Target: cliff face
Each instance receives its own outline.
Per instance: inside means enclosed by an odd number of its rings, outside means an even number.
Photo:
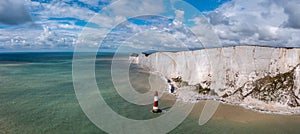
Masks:
[[[278,104],[291,107],[298,107],[300,103],[300,53],[300,49],[295,48],[291,49],[285,48],[260,47],[256,46],[239,46],[237,47],[233,47],[215,48],[191,51],[173,52],[158,52],[147,56],[143,55],[139,55],[136,60],[138,64],[153,71],[159,72],[169,79],[181,77],[182,81],[186,82],[190,85],[198,85],[203,89],[208,89],[223,98],[229,101],[232,100],[243,102],[254,100],[261,101],[267,103]]]

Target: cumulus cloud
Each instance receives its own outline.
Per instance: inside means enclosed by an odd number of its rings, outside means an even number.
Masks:
[[[205,17],[201,16],[199,17],[195,17],[194,19],[190,20],[195,23],[195,26],[192,26],[191,29],[197,36],[198,37],[197,40],[201,41],[204,48],[205,47],[220,47],[220,43],[218,38],[214,31]]]
[[[297,41],[299,41],[300,37],[299,31],[300,25],[300,2],[297,0],[292,0],[288,1],[282,0],[254,0],[250,1],[238,0],[233,0],[230,2],[226,3],[214,11],[206,13],[210,22],[213,26],[215,31],[221,40],[223,45],[262,45],[271,46],[294,47],[299,47],[300,45]]]
[[[179,23],[178,20],[170,20],[167,18],[156,16],[157,17],[151,16],[143,16],[134,19],[147,21],[144,25],[139,24],[135,24],[129,21],[120,24],[106,36],[103,43],[101,48],[106,48],[110,47],[115,49],[121,46],[123,47],[125,46],[136,49],[141,50],[141,49],[146,50],[152,49],[162,51],[175,51],[191,49],[196,48],[203,48],[203,46],[194,33],[182,23]],[[114,46],[110,45],[114,44]],[[133,50],[135,49],[130,49]]]
[[[13,50],[17,49],[22,50],[32,50],[49,49],[47,50],[56,49],[61,49],[59,48],[66,49],[71,49],[75,43],[77,36],[77,34],[75,33],[70,32],[66,30],[54,31],[47,26],[43,26],[42,28],[31,28],[29,29],[28,27],[16,28],[4,29],[0,29],[0,46],[8,50]]]
[[[1,48],[10,50],[17,49],[25,50],[26,49],[37,49],[35,50],[44,49],[50,50],[53,49],[55,50],[60,49],[72,49],[76,41],[78,34],[82,29],[85,24],[81,25],[76,24],[76,21],[86,22],[91,17],[95,14],[95,12],[87,8],[76,5],[74,6],[63,1],[52,1],[48,3],[36,2],[30,2],[26,3],[30,12],[34,18],[30,18],[28,11],[24,12],[26,8],[24,5],[24,1],[20,0],[12,1],[14,0],[4,0],[0,2],[0,23],[11,24],[19,24],[28,22],[29,19],[35,21],[29,25],[20,25],[12,27],[8,27],[0,28],[0,40]],[[25,12],[28,15],[24,15]],[[20,19],[17,19],[19,15]]]
[[[76,42],[82,43],[83,47],[93,47],[98,45],[100,37],[105,37],[103,48],[117,48],[116,44],[121,44],[124,39],[129,47],[144,48],[143,44],[150,44],[154,47],[159,47],[169,49],[180,49],[176,44],[183,42],[187,48],[214,47],[219,47],[219,41],[224,45],[258,45],[299,47],[300,37],[300,6],[300,2],[297,0],[284,1],[286,0],[254,0],[250,1],[240,0],[232,0],[222,5],[215,10],[204,13],[205,17],[198,17],[191,15],[192,9],[177,9],[161,0],[155,1],[149,0],[119,1],[111,6],[107,12],[103,12],[90,21],[98,25],[100,27],[86,27],[87,31],[83,38],[77,39],[78,35],[88,21],[96,14],[98,9],[112,1],[110,0],[97,0],[93,1],[85,0],[74,1],[66,0],[62,1],[38,2],[28,2],[29,10],[33,17],[31,18],[22,0],[0,0],[0,23],[11,25],[21,24],[32,21],[41,27],[30,26],[26,27],[0,28],[0,49],[7,48],[68,48],[72,49]],[[144,25],[125,22],[129,16],[153,14],[162,14],[168,15],[175,20],[168,18],[162,18],[148,17],[138,19],[150,21],[150,25]],[[104,35],[113,28],[116,28],[107,36]],[[172,9],[174,11],[173,16],[169,13],[165,13]],[[134,36],[131,40],[125,40]],[[134,35],[140,33],[138,37]]]
[[[32,6],[31,8],[35,9],[35,12],[38,12],[40,18],[41,17],[42,19],[53,18],[65,18],[63,17],[76,18],[82,20],[89,20],[90,18],[96,14],[96,12],[91,10],[86,7],[82,7],[78,5],[74,4],[69,4],[65,2],[61,1],[52,1],[49,3],[38,3],[32,4]]]
[[[108,8],[107,12],[102,12],[90,21],[96,24],[99,24],[99,28],[86,27],[87,32],[83,34],[79,32],[84,28],[84,24],[78,25],[78,21],[86,23],[96,14],[95,7],[98,6],[94,4],[101,2],[108,3],[110,0],[92,1],[83,0],[77,1],[71,1],[67,0],[65,1],[35,2],[31,2],[28,4],[31,13],[34,17],[35,24],[40,26],[36,28],[29,27],[25,28],[8,28],[0,29],[2,33],[6,34],[9,36],[1,35],[0,36],[2,47],[13,48],[35,48],[39,49],[46,48],[60,48],[64,47],[72,49],[76,42],[80,45],[87,48],[96,46],[100,43],[100,39],[106,37],[104,41],[103,47],[108,48],[117,48],[116,44],[121,43],[137,33],[146,33],[141,35],[130,43],[133,44],[142,49],[142,44],[150,44],[164,48],[175,48],[179,51],[178,42],[177,41],[185,43],[186,47],[189,48],[202,47],[200,40],[198,40],[197,36],[186,27],[183,22],[185,19],[185,11],[177,9],[173,9],[176,20],[172,20],[168,18],[162,19],[156,19],[148,16],[143,19],[150,20],[153,25],[140,25],[129,23],[118,28],[117,32],[110,33],[107,37],[104,35],[117,25],[125,21],[130,17],[141,15],[158,14],[166,12],[168,5],[162,0],[155,1],[149,0],[135,0],[133,1],[125,0],[114,3]],[[85,36],[77,40],[78,34]],[[147,36],[152,38],[144,40]],[[151,33],[157,33],[150,37]],[[141,42],[137,44],[137,38]]]
[[[24,6],[25,2],[22,0],[1,0],[0,3],[0,23],[2,23],[8,25],[15,25],[22,24],[27,22],[31,22],[32,20],[30,15],[25,5]]]

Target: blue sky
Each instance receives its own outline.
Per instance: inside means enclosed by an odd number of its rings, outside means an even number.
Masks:
[[[80,42],[88,47],[100,42],[93,39],[98,37],[91,37],[79,40],[79,38],[84,28],[93,30],[96,35],[106,30],[112,30],[102,45],[102,48],[109,49],[115,49],[117,44],[123,44],[125,40],[128,48],[137,49],[155,49],[162,48],[167,50],[173,48],[178,50],[183,49],[179,44],[184,43],[186,48],[191,48],[212,47],[216,46],[249,45],[300,47],[300,2],[297,0],[291,0],[287,2],[283,0],[254,0],[250,1],[240,0],[185,0],[185,2],[177,0],[123,0],[117,1],[103,0],[28,0],[2,0],[0,3],[0,52],[9,51],[72,51],[76,43]],[[154,14],[162,16],[163,18],[152,16],[128,19],[130,22],[117,24],[115,23],[125,18],[130,14],[136,13],[148,15]],[[110,11],[102,12],[102,8],[109,6]],[[91,21],[91,18],[97,18],[101,21]],[[110,26],[113,24],[117,25],[117,28]]]

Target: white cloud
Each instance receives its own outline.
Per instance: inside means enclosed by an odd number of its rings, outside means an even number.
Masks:
[[[33,16],[34,23],[24,25],[15,27],[7,27],[0,29],[1,32],[0,37],[0,43],[3,48],[10,49],[48,49],[61,49],[59,48],[73,49],[73,45],[75,44],[78,34],[83,27],[74,23],[79,20],[83,22],[89,20],[95,13],[95,12],[87,8],[76,5],[71,5],[64,2],[66,1],[51,1],[50,3],[30,2],[26,3],[26,6],[28,6],[30,12]],[[0,11],[3,9],[9,8],[13,5],[17,3],[23,5],[25,10],[24,2],[21,2],[21,0],[6,2],[11,4],[9,5],[2,5],[7,1],[5,0],[0,2]],[[21,9],[15,10],[7,15],[16,14],[24,14],[23,10]],[[15,23],[19,22],[19,19],[15,17],[16,18],[10,18],[17,22],[9,22],[11,23]],[[48,18],[63,18],[57,20]],[[73,20],[68,20],[68,18],[73,18]],[[0,21],[4,18],[0,17]],[[6,13],[11,11],[7,10]],[[17,4],[16,7],[20,7]],[[1,11],[0,14],[1,17]],[[1,7],[6,7],[2,8]]]
[[[194,19],[190,20],[195,23],[195,27],[194,25],[191,29],[193,33],[195,33],[198,38],[201,42],[204,47],[220,47],[220,43],[217,37],[217,36],[205,17],[201,16],[199,17],[195,17]]]
[[[164,10],[164,5],[163,0],[126,0],[122,0],[116,2],[111,5],[112,12],[116,15],[127,16],[133,16],[143,14],[143,15],[156,14],[162,13]]]
[[[187,46],[182,42],[175,37],[176,34],[172,34],[164,32],[156,31],[147,31],[133,36],[127,40],[126,41],[121,48],[123,47],[124,48],[128,47],[137,49],[140,51],[152,50],[167,51],[173,51],[184,50],[188,50],[188,46]]]
[[[175,8],[176,19],[180,21],[184,21],[184,11],[180,10],[176,10]]]
[[[233,1],[226,3],[220,7],[215,11],[206,13],[210,20],[210,22],[213,26],[215,31],[221,39],[223,45],[259,45],[276,46],[280,46],[299,47],[300,43],[298,43],[300,36],[299,32],[300,24],[300,2],[296,0],[284,1],[286,0],[254,0],[250,1],[238,0],[233,0]]]
[[[62,2],[53,1],[50,3],[41,3],[41,5],[38,5],[38,11],[37,11],[40,15],[40,17],[45,18],[65,18],[63,17],[76,18],[82,20],[88,20],[97,13],[87,8],[78,6],[79,5],[72,5]],[[35,3],[33,6],[36,5]]]
[[[2,44],[2,46],[9,49],[10,48],[28,48],[33,47],[33,44],[31,44],[35,37],[39,36],[39,35],[41,31],[36,29],[31,29],[30,32],[26,31],[26,28],[21,28],[15,29],[17,28],[12,28],[8,30],[6,29],[0,29],[0,44]]]
[[[26,27],[22,28],[0,29],[0,43],[3,48],[10,49],[21,49],[19,50],[28,49],[36,50],[41,49],[50,49],[67,48],[69,49],[73,47],[75,40],[78,36],[76,34],[61,30],[62,31],[52,31],[49,27],[45,26],[44,26],[43,30],[39,28],[30,28],[30,30]]]
[[[140,16],[142,15],[146,15],[159,14],[165,11],[164,6],[163,0],[158,0],[154,1],[150,0],[121,0],[119,1],[113,2],[112,4],[106,7],[90,20],[92,22],[104,27],[111,28],[125,21],[126,21],[127,18]]]
[[[134,24],[130,22],[123,23],[117,26],[118,30],[114,31],[107,36],[104,41],[103,47],[106,48],[114,44],[116,48],[119,45],[123,45],[124,41],[126,41],[126,45],[133,48],[146,50],[149,49],[162,50],[160,51],[166,50],[164,51],[186,50],[192,48],[199,48],[203,47],[198,39],[195,34],[190,31],[184,24],[178,22],[177,20],[171,21],[166,18],[157,17],[156,19],[152,18],[142,17],[138,19],[143,19],[148,20],[149,23],[154,23],[156,24],[150,25],[140,25]],[[86,36],[89,38],[92,36]],[[161,23],[156,23],[157,21]],[[87,32],[90,33],[92,32]],[[183,44],[180,43],[185,43]]]
[[[14,8],[10,9],[7,3],[12,3],[12,1],[2,0],[0,3],[0,23],[11,24],[22,24],[34,20],[34,24],[18,27],[0,28],[0,48],[61,48],[68,48],[72,49],[75,42],[80,42],[87,47],[97,46],[100,38],[105,37],[105,34],[115,26],[126,20],[128,16],[159,14],[174,10],[173,17],[177,19],[173,21],[165,19],[160,20],[152,19],[155,25],[138,25],[131,23],[126,23],[126,26],[119,27],[119,31],[106,38],[106,43],[104,47],[117,47],[111,42],[119,42],[131,36],[136,33],[147,32],[126,42],[133,47],[143,48],[143,45],[137,45],[138,41],[145,44],[149,43],[156,47],[170,48],[172,47],[176,48],[177,43],[171,38],[176,38],[186,44],[188,48],[198,48],[202,47],[201,42],[206,47],[214,47],[219,46],[218,36],[223,45],[252,45],[287,46],[300,46],[300,2],[296,0],[285,1],[283,0],[254,0],[250,1],[240,0],[233,0],[224,4],[214,11],[205,13],[206,18],[202,17],[185,18],[193,10],[176,9],[171,5],[167,5],[161,0],[156,1],[150,0],[126,0],[118,1],[110,6],[107,12],[100,14],[90,21],[99,24],[100,28],[86,28],[89,33],[85,33],[83,38],[77,41],[77,37],[83,28],[83,24],[91,19],[96,13],[93,9],[103,7],[105,5],[98,5],[98,1],[80,0],[85,6],[78,4],[71,4],[64,1],[51,1],[50,3],[28,2],[29,10],[33,17],[30,17],[26,8],[21,0],[13,1],[14,3],[19,3],[16,9]],[[16,19],[10,20],[7,15],[8,10],[15,18],[22,17],[17,22]],[[189,30],[183,22],[194,22]],[[111,0],[101,0],[102,2],[107,3]],[[157,33],[156,35],[150,36],[152,32]],[[48,19],[50,18],[62,18],[60,19]]]
[[[160,14],[164,12],[167,5],[161,0],[156,1],[148,0],[134,0],[136,1],[123,0],[112,4],[106,13],[100,14],[92,19],[92,22],[99,24],[101,28],[97,29],[93,28],[85,28],[86,32],[82,34],[80,31],[84,28],[74,23],[78,20],[83,21],[88,21],[96,13],[92,9],[75,4],[66,3],[66,1],[52,1],[49,3],[32,2],[29,4],[31,13],[35,16],[34,19],[37,28],[29,27],[25,28],[17,28],[16,32],[12,32],[12,29],[7,28],[1,29],[2,33],[7,33],[9,36],[0,35],[1,43],[4,46],[9,46],[17,48],[27,47],[28,48],[51,48],[68,47],[72,49],[76,42],[83,47],[88,47],[86,48],[97,46],[105,35],[110,29],[124,21],[129,17],[140,15]],[[153,25],[141,26],[130,23],[126,26],[120,27],[120,33],[113,33],[111,37],[106,38],[106,42],[105,47],[117,47],[111,42],[113,41],[117,42],[127,38],[131,35],[137,33],[150,31],[155,32],[160,32],[159,36],[150,36],[153,38],[141,42],[147,41],[153,44],[157,43],[161,47],[169,48],[177,44],[177,43],[168,38],[175,38],[190,45],[187,47],[199,47],[199,41],[184,25],[181,21],[184,19],[184,11],[180,10],[175,10],[177,20],[170,23],[168,19],[164,20],[159,20],[151,19],[158,25]],[[96,1],[90,2],[92,1],[80,0],[84,3],[90,6],[98,2]],[[78,40],[77,39],[78,33],[84,36]],[[55,19],[57,18],[63,18],[61,19]],[[68,18],[72,18],[69,21]],[[164,37],[164,39],[158,37]]]

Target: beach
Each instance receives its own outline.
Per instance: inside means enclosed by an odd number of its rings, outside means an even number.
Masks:
[[[230,99],[219,97],[220,96],[206,95],[200,94],[196,91],[195,86],[188,86],[184,87],[181,87],[176,90],[174,95],[175,95],[178,101],[181,101],[189,103],[196,103],[204,100],[211,100],[219,102],[225,104],[239,107],[243,107],[245,109],[250,110],[261,113],[270,114],[290,115],[294,115],[292,114],[299,115],[300,113],[300,108],[292,108],[285,106],[277,104],[271,104],[266,103],[253,99],[248,99],[244,101],[243,102],[237,99]]]

